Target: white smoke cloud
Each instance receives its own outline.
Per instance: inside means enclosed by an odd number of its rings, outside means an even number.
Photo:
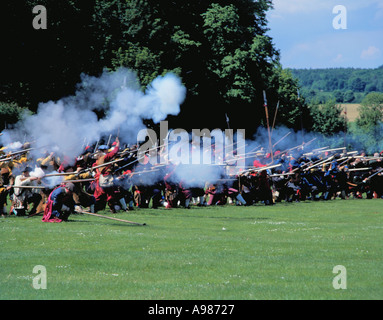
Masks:
[[[62,154],[72,159],[82,153],[83,141],[90,143],[95,143],[103,137],[111,134],[115,136],[119,133],[120,141],[127,143],[135,143],[138,131],[144,127],[143,120],[150,119],[157,123],[170,115],[177,115],[180,111],[180,106],[185,98],[186,90],[177,76],[170,74],[156,78],[148,87],[146,93],[142,91],[135,73],[125,68],[121,68],[113,72],[105,72],[99,77],[82,75],[82,82],[78,85],[76,95],[58,100],[40,104],[36,114],[26,117],[11,130],[7,130],[5,136],[8,141],[18,141],[22,137],[27,137],[28,141],[35,140],[35,147],[60,150]],[[105,112],[105,117],[99,120],[94,110]]]

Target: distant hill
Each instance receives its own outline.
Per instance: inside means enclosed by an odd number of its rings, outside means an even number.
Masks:
[[[302,95],[309,101],[324,103],[329,99],[333,98],[340,103],[360,103],[365,95],[372,91],[383,92],[383,65],[378,68],[374,69],[340,68],[316,69],[290,69],[293,76],[297,78],[302,89]]]

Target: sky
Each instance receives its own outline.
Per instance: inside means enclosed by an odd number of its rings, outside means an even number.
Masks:
[[[383,0],[273,0],[274,9],[268,11],[268,24],[269,30],[268,34],[272,37],[276,48],[280,51],[282,67],[287,68],[344,68],[348,67],[357,68],[376,68],[383,65]],[[339,5],[343,6],[342,11],[337,10]]]

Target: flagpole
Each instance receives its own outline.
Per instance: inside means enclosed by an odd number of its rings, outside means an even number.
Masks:
[[[300,111],[300,119],[301,125],[302,139],[302,143],[304,143],[304,139],[303,124],[303,114],[302,107],[300,101],[300,93],[298,88],[297,91],[297,95]]]
[[[279,104],[280,102],[278,101],[274,117],[272,128],[271,132],[271,136],[272,136],[274,129],[276,120],[277,112],[278,114]]]
[[[347,132],[347,105],[345,105],[345,109],[344,114],[345,114],[344,119],[345,117],[344,122],[344,148],[346,148]]]
[[[273,163],[273,151],[272,147],[271,136],[269,122],[268,106],[267,105],[266,93],[267,92],[263,91],[264,100],[264,104],[266,117],[268,131],[269,141],[269,149],[272,161]]]

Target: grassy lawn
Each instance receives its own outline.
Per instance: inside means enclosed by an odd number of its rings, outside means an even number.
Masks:
[[[72,215],[67,223],[41,223],[41,217],[26,218],[13,216],[0,219],[1,240],[0,263],[0,299],[68,299],[117,300],[122,299],[137,300],[160,299],[177,300],[208,299],[212,300],[305,299],[383,299],[383,219],[382,200],[335,200],[327,202],[282,203],[269,207],[261,205],[246,207],[233,206],[184,209],[139,209],[129,213],[119,213],[114,217],[139,222],[146,222],[147,226],[137,226],[86,215]],[[347,271],[347,290],[337,290],[333,289],[333,267],[343,265]],[[33,279],[38,275],[32,271],[37,264],[46,267],[47,290],[37,290],[33,288]]]

